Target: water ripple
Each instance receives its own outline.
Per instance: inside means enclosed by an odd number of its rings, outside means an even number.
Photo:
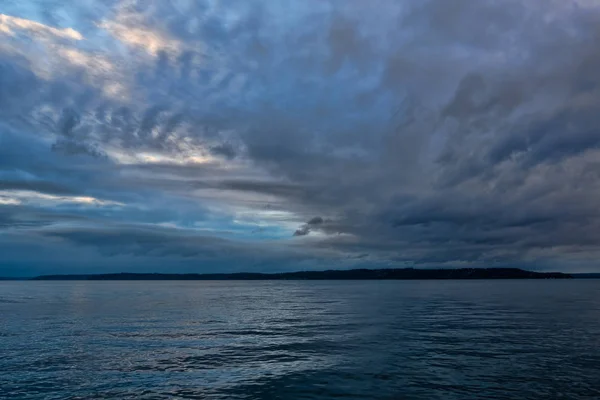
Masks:
[[[458,282],[61,282],[0,282],[0,399],[327,399],[331,398],[382,399],[600,399],[600,281],[484,281]]]

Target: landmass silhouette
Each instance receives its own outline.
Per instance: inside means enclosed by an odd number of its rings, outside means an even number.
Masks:
[[[179,274],[153,273],[119,273],[97,274],[59,275],[43,275],[30,279],[35,280],[437,280],[466,279],[571,279],[573,275],[557,272],[536,272],[515,268],[473,268],[451,269],[421,269],[405,268],[403,269],[367,269],[307,271],[276,273],[251,273],[247,272],[235,273]]]

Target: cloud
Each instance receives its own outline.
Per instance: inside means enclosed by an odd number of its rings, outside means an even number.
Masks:
[[[293,235],[296,236],[305,236],[309,234],[310,233],[310,229],[308,225],[303,225],[303,226],[296,230]]]
[[[337,265],[426,266],[528,266],[538,269],[596,269],[599,185],[600,143],[596,129],[600,107],[600,59],[595,45],[600,37],[600,10],[594,1],[459,1],[429,0],[419,3],[383,0],[374,8],[354,0],[343,3],[315,0],[295,3],[284,11],[278,2],[232,0],[225,5],[216,2],[114,1],[95,7],[74,1],[68,10],[54,13],[46,3],[34,2],[30,8],[12,4],[0,20],[4,40],[0,45],[0,206],[23,218],[19,225],[5,219],[4,228],[37,237],[42,244],[81,250],[101,266],[109,257],[172,258],[182,270],[204,256],[193,248],[205,249],[219,269],[248,255],[263,260],[246,245],[260,243],[268,261],[243,264],[258,269],[279,261],[288,266],[319,267],[321,259]],[[111,239],[118,220],[130,236],[122,247]],[[63,199],[89,199],[107,202],[99,207]],[[36,217],[47,231],[57,234],[37,234]],[[34,197],[15,196],[19,192],[35,193]],[[167,245],[157,244],[164,235]],[[53,201],[37,201],[51,195]]]
[[[28,19],[20,18],[4,14],[0,14],[0,32],[13,36],[19,31],[22,30],[34,35],[42,37],[52,36],[58,38],[74,40],[80,41],[84,39],[81,33],[71,28],[56,28],[34,21]]]
[[[153,56],[157,56],[162,52],[179,52],[182,44],[175,40],[170,39],[159,33],[149,28],[137,26],[133,24],[111,21],[105,21],[98,26],[106,30],[119,40],[127,45],[139,48],[147,52]]]
[[[319,225],[323,223],[324,222],[323,218],[319,217],[315,217],[313,218],[306,223],[309,225]]]
[[[89,196],[71,196],[47,194],[26,189],[24,190],[0,190],[0,196],[6,199],[8,204],[14,203],[23,204],[37,204],[52,205],[64,203],[70,203],[94,206],[122,206],[122,203],[106,200],[99,199]],[[20,186],[28,188],[28,185],[25,185],[21,184],[14,184],[11,186]],[[42,189],[48,189],[50,185],[40,185]]]
[[[220,255],[229,246],[225,240],[210,237],[198,236],[191,236],[175,230],[151,228],[119,226],[112,227],[96,228],[70,228],[40,231],[44,235],[64,239],[75,244],[99,248],[105,254],[109,256],[122,255],[120,254],[148,257],[166,257],[174,255],[186,258],[201,255],[206,258],[212,258]]]
[[[15,191],[28,191],[61,195],[68,195],[75,193],[72,189],[54,182],[43,181],[27,180],[20,181],[12,180],[0,180],[0,191],[4,192],[8,190]]]
[[[312,231],[317,228],[324,223],[324,222],[323,218],[319,217],[315,217],[311,219],[307,222],[307,223],[303,225],[298,229],[294,232],[293,236],[305,236],[307,235]]]
[[[210,147],[210,151],[212,154],[222,156],[228,159],[232,159],[236,157],[237,155],[237,151],[234,146],[229,143],[221,143]]]

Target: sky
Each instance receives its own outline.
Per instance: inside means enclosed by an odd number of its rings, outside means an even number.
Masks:
[[[0,276],[28,276],[51,273],[284,271],[359,268],[518,267],[542,271],[600,272],[600,0],[218,0],[5,0],[0,3]]]

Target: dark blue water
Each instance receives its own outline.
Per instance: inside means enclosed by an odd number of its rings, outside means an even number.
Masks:
[[[600,280],[578,281],[462,281],[296,282],[0,282],[0,399],[325,399],[334,398],[385,399],[600,399]]]

